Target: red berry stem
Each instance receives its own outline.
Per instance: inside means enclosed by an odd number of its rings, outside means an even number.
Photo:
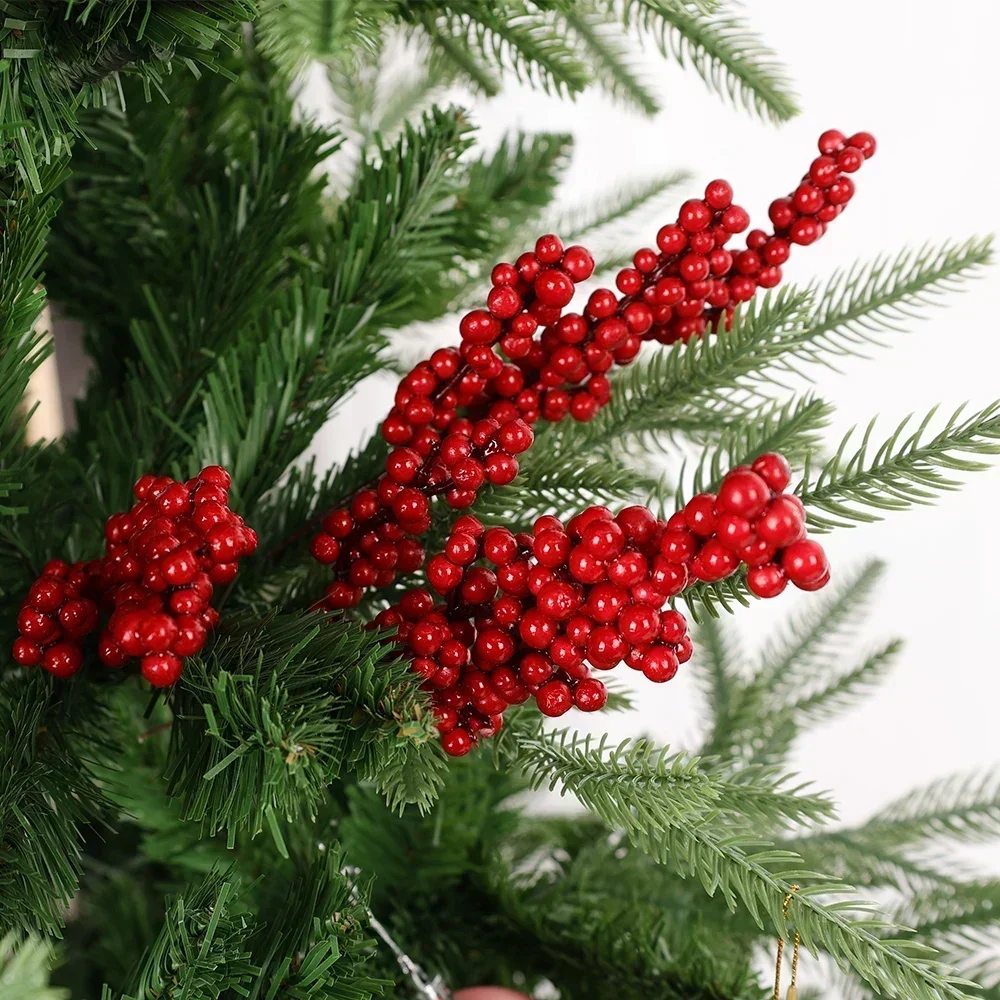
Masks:
[[[210,603],[215,586],[228,584],[236,577],[238,560],[256,550],[257,536],[228,506],[229,473],[212,465],[184,484],[166,477],[142,476],[133,487],[137,501],[130,511],[111,515],[105,524],[106,554],[99,559],[70,566],[56,559],[48,563],[26,597],[18,618],[19,637],[13,645],[14,660],[25,666],[39,664],[58,677],[71,677],[83,664],[82,640],[98,628],[101,608],[109,615],[97,646],[101,661],[117,669],[134,657],[140,658],[142,675],[156,687],[170,686],[181,677],[184,658],[199,653],[220,616]]]
[[[821,546],[806,537],[805,512],[797,498],[784,492],[792,474],[784,457],[771,452],[727,474],[717,494],[698,494],[664,523],[643,506],[628,507],[615,516],[604,506],[592,506],[564,523],[548,514],[535,521],[532,533],[514,534],[504,527],[487,528],[469,513],[458,518],[444,547],[427,565],[427,582],[445,601],[437,604],[430,590],[413,588],[375,618],[371,627],[392,628],[431,697],[444,750],[457,757],[500,729],[505,708],[534,698],[544,715],[560,716],[574,706],[584,711],[599,711],[607,701],[606,687],[592,672],[612,669],[622,661],[658,684],[670,680],[693,652],[684,616],[666,605],[696,581],[718,582],[746,565],[748,588],[759,597],[776,597],[790,581],[802,590],[818,590],[829,580],[829,567]]]
[[[316,560],[333,566],[335,578],[325,591],[324,606],[337,610],[357,605],[366,587],[383,587],[424,564],[425,552],[418,539],[430,527],[430,499],[441,494],[454,510],[472,506],[483,484],[505,485],[517,477],[519,454],[531,446],[535,421],[591,420],[611,398],[610,367],[632,362],[647,339],[666,344],[703,335],[729,323],[736,305],[779,283],[793,245],[815,242],[854,194],[851,174],[875,151],[875,140],[865,132],[847,138],[832,130],[819,138],[820,154],[794,193],[771,204],[774,233],[751,230],[744,250],[732,254],[724,245],[750,224],[747,212],[733,203],[731,185],[720,179],[708,184],[703,198],[684,202],[674,223],[661,227],[656,240],[659,250],[641,248],[615,281],[620,294],[601,288],[591,294],[582,314],[561,312],[573,298],[574,284],[593,275],[594,260],[584,247],[564,248],[557,236],[541,236],[533,251],[494,268],[486,308],[469,311],[460,321],[461,347],[440,349],[416,366],[400,383],[392,410],[382,425],[382,436],[393,446],[383,473],[326,516],[310,547]]]

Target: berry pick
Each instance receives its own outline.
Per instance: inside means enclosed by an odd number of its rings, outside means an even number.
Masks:
[[[645,340],[668,344],[712,333],[729,324],[736,305],[779,283],[793,247],[815,242],[854,196],[853,174],[875,151],[875,139],[862,131],[848,138],[834,130],[820,136],[819,152],[797,189],[769,206],[774,230],[751,229],[743,250],[726,249],[731,238],[749,228],[749,214],[733,202],[733,189],[724,179],[710,182],[702,198],[684,202],[675,221],[660,228],[655,239],[658,249],[642,248],[616,278],[618,293],[604,287],[591,293],[582,313],[565,313],[577,283],[592,276],[595,261],[583,246],[564,247],[556,235],[543,236],[514,262],[495,265],[485,307],[470,311],[460,321],[461,346],[437,350],[401,380],[392,410],[382,425],[382,436],[392,447],[383,474],[326,517],[311,544],[314,558],[333,567],[334,581],[327,587],[323,603],[332,610],[356,606],[366,587],[382,587],[422,565],[426,554],[418,539],[431,525],[431,500],[440,495],[456,511],[471,507],[484,484],[510,484],[519,472],[519,456],[533,444],[536,421],[591,420],[612,396],[608,370],[635,360]],[[784,586],[774,569],[753,567],[752,585],[762,591]],[[714,569],[726,564],[710,551],[705,557]]]
[[[657,684],[670,680],[693,652],[684,616],[665,605],[696,581],[718,582],[746,565],[748,588],[760,597],[776,597],[790,581],[802,590],[819,590],[829,579],[829,566],[821,546],[806,537],[804,510],[796,497],[784,493],[791,471],[783,456],[771,452],[727,474],[717,494],[699,494],[664,523],[643,506],[631,506],[614,515],[604,506],[592,506],[564,523],[547,515],[535,521],[532,533],[514,534],[504,527],[486,528],[468,513],[458,518],[443,549],[427,565],[427,582],[445,601],[437,605],[430,591],[416,587],[375,618],[372,626],[393,628],[432,698],[444,750],[457,757],[500,729],[505,708],[532,698],[547,716],[560,716],[574,706],[588,712],[603,709],[608,696],[604,685],[592,672],[612,669],[623,662]]]
[[[105,666],[120,668],[131,658],[140,658],[143,677],[156,687],[170,686],[181,677],[184,657],[198,654],[220,617],[210,603],[215,587],[235,579],[238,560],[256,550],[256,533],[228,508],[229,473],[219,466],[209,466],[195,478],[182,484],[167,477],[142,476],[133,487],[137,501],[128,512],[110,515],[105,526],[106,554],[99,559],[70,566],[58,560],[48,563],[26,597],[17,621],[20,636],[14,643],[13,656],[22,666],[39,664],[58,677],[70,677],[81,668],[83,639],[98,628],[100,609],[110,616],[98,639],[98,653]]]

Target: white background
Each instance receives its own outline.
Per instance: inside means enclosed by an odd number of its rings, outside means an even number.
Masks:
[[[863,257],[999,229],[996,45],[1000,32],[1000,5],[981,0],[950,4],[841,0],[836,5],[762,0],[748,10],[750,21],[786,64],[801,96],[802,115],[780,128],[763,124],[710,93],[696,76],[648,51],[642,59],[665,107],[652,121],[591,93],[571,103],[513,86],[490,102],[461,94],[488,145],[509,129],[571,131],[576,139],[575,157],[562,196],[569,205],[628,181],[675,168],[691,169],[695,179],[639,230],[634,245],[649,244],[683,197],[700,194],[707,179],[728,178],[755,222],[765,219],[769,200],[790,190],[815,153],[815,139],[825,128],[872,131],[879,151],[856,178],[858,195],[821,243],[797,253],[785,270],[787,279],[803,283]],[[861,648],[897,634],[907,641],[898,668],[877,694],[836,722],[817,727],[802,741],[795,764],[801,773],[835,794],[843,821],[854,822],[909,788],[954,771],[993,767],[1000,758],[997,712],[1000,695],[997,649],[1000,469],[968,477],[968,487],[930,507],[891,516],[885,523],[838,532],[824,539],[836,573],[874,554],[891,564],[861,642]],[[873,350],[873,361],[849,359],[840,375],[816,369],[816,391],[839,406],[831,442],[852,425],[883,414],[881,440],[898,418],[941,401],[945,410],[967,400],[979,407],[1000,395],[996,311],[1000,272],[995,268],[903,333],[891,336],[892,350]],[[693,745],[699,736],[699,699],[687,669],[663,687],[638,683],[639,714],[588,717],[591,728],[621,737],[643,731],[676,746]],[[318,443],[321,454],[341,453],[343,441],[383,415],[387,397],[368,395]],[[736,622],[753,647],[777,619],[814,596],[795,594],[742,612]],[[1000,847],[988,847],[983,862],[1000,870]],[[456,329],[440,330],[440,342],[458,341]]]

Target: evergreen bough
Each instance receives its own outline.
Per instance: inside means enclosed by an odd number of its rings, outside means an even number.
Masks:
[[[948,780],[906,797],[855,828],[831,827],[832,802],[788,774],[788,756],[802,727],[846,709],[881,681],[899,652],[898,641],[844,656],[880,568],[865,565],[784,631],[748,674],[738,641],[718,615],[750,601],[740,578],[694,589],[689,600],[700,621],[695,670],[707,703],[703,745],[674,752],[637,737],[619,745],[543,728],[536,712],[521,708],[488,752],[446,764],[415,677],[378,636],[350,619],[322,625],[307,611],[320,579],[295,534],[382,467],[384,444],[374,435],[330,471],[303,459],[316,433],[367,377],[392,368],[392,331],[449,315],[479,289],[490,266],[544,221],[572,149],[567,135],[512,135],[491,152],[479,150],[468,113],[434,102],[456,80],[494,94],[507,74],[568,96],[595,85],[647,114],[658,104],[629,57],[630,40],[646,36],[734,101],[776,122],[795,114],[796,102],[775,58],[723,4],[677,0],[475,2],[342,0],[0,0],[0,616],[12,624],[22,594],[49,556],[87,557],[140,471],[186,475],[211,460],[234,471],[233,502],[260,534],[260,550],[224,598],[226,626],[168,698],[150,700],[134,680],[82,675],[66,683],[0,663],[0,991],[12,1000],[194,998],[362,1000],[408,989],[390,953],[376,946],[365,918],[369,903],[409,953],[453,984],[554,982],[564,997],[760,1000],[768,990],[753,960],[757,946],[795,931],[867,996],[923,1000],[1000,996],[1000,968],[982,952],[997,928],[1000,889],[942,861],[941,843],[994,838],[1000,829],[1000,794],[988,775]],[[816,528],[844,527],[936,498],[1000,447],[998,405],[900,427],[877,445],[873,427],[818,460],[830,405],[812,395],[787,396],[788,378],[880,344],[990,260],[989,240],[973,239],[877,259],[810,288],[781,290],[740,311],[730,331],[655,354],[615,377],[614,402],[592,423],[546,427],[513,485],[483,495],[481,516],[524,526],[539,513],[652,498],[666,510],[762,450],[781,449],[803,469],[798,491]],[[35,328],[48,294],[81,323],[93,367],[71,431],[58,441],[25,444],[24,389],[50,346]],[[666,174],[563,215],[562,231],[577,238],[645,210],[682,178]],[[336,131],[300,119],[290,96],[295,75],[311,60],[323,66],[345,113]],[[523,810],[523,792],[558,787],[586,808],[581,816]],[[421,56],[411,86],[386,87],[394,31]],[[324,167],[349,178],[336,196],[324,180]],[[887,904],[879,914],[859,895],[871,889]],[[785,918],[781,906],[792,882],[802,884]],[[614,690],[608,708],[628,710],[629,698]]]

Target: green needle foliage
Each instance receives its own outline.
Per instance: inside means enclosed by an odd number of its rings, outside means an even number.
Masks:
[[[703,0],[420,0],[0,1],[0,613],[7,650],[22,597],[48,558],[90,559],[102,549],[105,517],[128,506],[132,481],[145,470],[185,477],[211,462],[232,470],[234,506],[259,534],[259,549],[217,599],[221,625],[172,690],[152,697],[132,672],[101,669],[89,639],[82,673],[64,682],[0,656],[0,984],[3,1000],[362,1000],[412,991],[392,952],[370,931],[368,905],[412,958],[454,987],[490,982],[577,1000],[764,1000],[770,991],[755,959],[763,945],[796,932],[867,996],[935,1000],[998,996],[997,885],[943,860],[942,844],[993,839],[1000,831],[1000,796],[991,777],[956,778],[908,796],[851,830],[836,826],[832,799],[793,774],[789,762],[800,732],[846,711],[887,675],[900,643],[854,649],[855,625],[872,598],[878,563],[848,574],[751,659],[721,614],[752,603],[741,575],[684,595],[700,623],[693,670],[708,707],[702,747],[670,751],[638,736],[622,742],[547,729],[535,707],[512,709],[494,740],[459,762],[443,756],[429,699],[406,660],[363,621],[400,589],[376,592],[356,616],[312,612],[330,573],[308,557],[308,541],[325,512],[380,475],[388,448],[372,428],[351,428],[329,468],[314,458],[317,432],[414,355],[414,328],[479,302],[491,268],[555,226],[567,240],[609,241],[623,223],[642,225],[687,177],[677,170],[556,208],[573,141],[564,133],[512,134],[483,149],[470,111],[440,102],[454,83],[494,94],[510,79],[568,97],[594,87],[647,115],[659,106],[632,53],[647,38],[735,103],[777,122],[797,111],[790,87],[772,54],[726,6]],[[817,529],[845,526],[934,499],[1000,448],[997,407],[899,429],[878,447],[873,430],[826,453],[830,404],[789,384],[893,334],[990,260],[989,241],[977,239],[864,263],[821,286],[776,291],[739,310],[729,330],[647,355],[614,376],[613,401],[593,422],[541,425],[515,484],[482,492],[475,512],[488,521],[526,529],[538,515],[644,501],[668,513],[694,491],[716,489],[726,470],[771,449],[787,454],[801,474],[798,491]],[[26,444],[25,387],[50,346],[37,321],[48,297],[81,325],[89,365],[71,429],[57,441]],[[302,116],[292,95],[316,62],[334,89],[341,120],[331,129]],[[439,544],[453,514],[438,503],[427,544]],[[557,789],[577,804],[568,814],[530,793]],[[632,697],[613,689],[608,709],[629,711]],[[785,918],[781,905],[793,882],[802,886]]]

